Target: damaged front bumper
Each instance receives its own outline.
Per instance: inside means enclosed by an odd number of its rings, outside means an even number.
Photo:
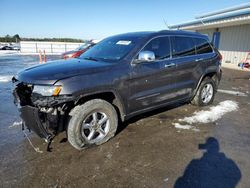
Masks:
[[[22,119],[24,124],[28,129],[33,131],[40,137],[44,139],[45,139],[46,142],[49,142],[52,137],[52,134],[47,131],[45,127],[41,121],[40,117],[39,116],[39,110],[38,108],[26,105],[20,108],[20,115]]]
[[[56,134],[65,130],[66,125],[65,125],[68,112],[70,106],[74,99],[70,96],[64,96],[48,97],[33,95],[32,92],[32,86],[23,83],[19,83],[13,91],[14,98],[14,102],[17,106],[20,112],[21,117],[25,126],[30,130],[34,131],[39,137],[43,138],[46,142],[50,142],[51,140]]]

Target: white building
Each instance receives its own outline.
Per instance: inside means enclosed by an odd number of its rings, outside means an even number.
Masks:
[[[228,63],[235,66],[240,62],[241,62],[246,58],[247,54],[250,50],[250,3],[249,3],[217,11],[204,14],[196,17],[196,20],[180,24],[170,26],[170,29],[179,29],[196,31],[202,33],[207,34],[211,40],[214,45],[218,48],[221,53],[223,57],[223,64]]]

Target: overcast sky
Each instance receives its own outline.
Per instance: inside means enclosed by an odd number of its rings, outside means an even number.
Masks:
[[[0,36],[19,34],[22,37],[65,37],[85,39],[100,39],[115,34],[136,31],[140,31],[159,30],[166,29],[163,19],[170,25],[181,23],[187,21],[193,20],[196,15],[249,2],[249,0],[187,0],[185,1],[175,0],[170,1],[164,0],[91,0],[9,0],[0,0]]]

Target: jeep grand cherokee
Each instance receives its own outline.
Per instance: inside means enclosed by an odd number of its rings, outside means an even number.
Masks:
[[[182,31],[160,31],[158,32],[142,32],[122,34],[107,38],[90,49],[78,58],[67,60],[61,60],[28,68],[12,78],[16,86],[14,90],[15,102],[20,110],[20,114],[25,126],[32,130],[42,138],[49,142],[58,133],[66,130],[68,139],[71,145],[80,151],[92,145],[99,145],[107,141],[115,135],[118,125],[118,119],[124,121],[135,115],[171,104],[190,101],[194,105],[204,106],[212,103],[221,77],[221,55],[209,42],[207,36],[197,33]]]

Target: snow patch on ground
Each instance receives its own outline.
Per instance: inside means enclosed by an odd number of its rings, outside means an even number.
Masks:
[[[189,129],[193,130],[197,129],[191,124],[200,123],[209,123],[214,122],[219,119],[224,115],[227,113],[234,111],[237,111],[239,107],[238,106],[237,102],[229,100],[228,100],[221,102],[217,105],[212,107],[211,106],[209,110],[204,110],[196,112],[191,116],[180,119],[177,121],[185,123],[185,125],[183,125],[179,123],[173,123],[174,127],[180,129]]]
[[[179,123],[173,123],[175,127],[175,128],[182,129],[190,129],[194,127],[190,125],[182,125]]]
[[[11,50],[0,50],[0,56],[11,55],[16,55],[21,53],[19,51]]]
[[[3,75],[5,76],[0,76],[0,82],[10,82],[12,78],[12,76],[8,75]]]
[[[8,127],[10,128],[18,126],[21,126],[22,125],[22,121],[16,121],[11,125]]]
[[[190,130],[190,129],[194,131],[198,131],[197,132],[200,130],[191,125],[182,125],[179,123],[174,123],[172,124],[176,127],[174,128],[181,129]]]
[[[168,178],[166,178],[162,181],[166,182],[170,179]]]
[[[225,100],[227,101],[220,102],[217,106],[210,107],[210,109],[205,111],[204,110],[196,112],[195,112],[193,116],[182,118],[184,119],[179,119],[180,122],[185,122],[190,124],[197,123],[207,123],[214,122],[219,119],[224,115],[229,112],[235,111],[238,109],[238,105],[237,102],[229,100]]]
[[[242,92],[237,91],[227,90],[218,89],[217,91],[221,93],[229,94],[239,96],[245,96],[243,97],[247,96],[247,94]]]
[[[13,50],[0,50],[0,56],[4,56],[19,55],[39,55],[39,53],[33,52],[35,53],[29,52],[31,53],[27,52],[24,52],[26,53],[22,52]],[[60,55],[63,53],[57,52],[53,53],[47,52],[46,51],[46,55]]]

